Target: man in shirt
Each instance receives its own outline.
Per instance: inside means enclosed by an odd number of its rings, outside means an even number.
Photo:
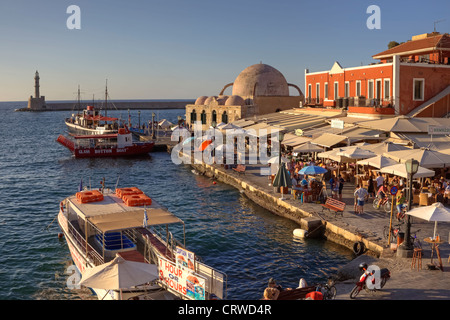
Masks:
[[[358,184],[358,186],[354,193],[355,199],[357,205],[357,209],[356,213],[358,214],[362,214],[366,197],[368,196],[368,194],[367,190],[362,187],[361,184]]]
[[[375,180],[377,184],[377,191],[384,183],[384,177],[380,174],[382,173],[378,172],[378,176]]]

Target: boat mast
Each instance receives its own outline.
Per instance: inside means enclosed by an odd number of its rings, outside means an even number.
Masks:
[[[106,82],[105,97],[105,118],[107,115],[107,99],[108,95],[107,86],[107,80],[106,78]]]
[[[80,90],[80,85],[78,85],[78,91],[77,95],[78,105],[78,112],[79,112],[81,108],[80,95],[81,97]]]

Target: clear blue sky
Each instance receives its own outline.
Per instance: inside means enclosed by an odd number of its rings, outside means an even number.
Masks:
[[[129,0],[50,0],[0,0],[0,101],[25,101],[34,91],[34,71],[39,70],[41,77],[41,93],[48,100],[72,100],[79,84],[83,99],[102,98],[106,78],[111,99],[193,99],[202,95],[217,95],[225,84],[232,82],[243,69],[261,61],[274,67],[284,74],[288,82],[296,84],[304,91],[304,70],[316,71],[328,70],[336,60],[345,68],[373,62],[371,56],[386,49],[389,41],[407,41],[414,35],[433,31],[433,21],[446,19],[437,24],[437,31],[450,33],[450,1],[377,1],[351,0],[347,1],[255,0]],[[381,8],[381,30],[370,30],[366,27],[367,7],[373,4]],[[69,30],[65,24],[70,15],[65,12],[69,5],[78,5],[81,10],[81,30]]]

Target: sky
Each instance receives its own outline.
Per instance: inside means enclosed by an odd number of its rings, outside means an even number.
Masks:
[[[450,33],[450,0],[406,1],[350,0],[346,1],[258,0],[131,0],[127,1],[117,0],[0,0],[0,101],[26,101],[34,92],[34,74],[37,69],[40,74],[40,90],[47,100],[74,100],[79,85],[82,100],[103,99],[107,81],[109,96],[112,100],[137,99],[194,99],[200,96],[218,95],[225,85],[234,81],[241,71],[254,64],[262,62],[279,70],[289,83],[297,84],[303,91],[305,70],[316,71],[329,70],[336,60],[345,68],[373,63],[372,55],[387,49],[389,41],[403,42],[418,34],[432,32],[436,21],[436,30],[442,33]],[[373,4],[380,8],[380,29],[369,29],[366,22],[374,14],[366,9]],[[72,22],[72,12],[66,13],[70,4],[80,7],[80,29],[68,29],[67,19]],[[224,94],[232,94],[229,87]]]

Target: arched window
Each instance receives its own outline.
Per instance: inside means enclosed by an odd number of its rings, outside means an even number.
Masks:
[[[212,123],[217,123],[217,114],[215,110],[213,110],[212,113]]]
[[[195,109],[193,109],[190,116],[191,121],[190,121],[192,125],[197,119],[197,115]]]
[[[222,115],[222,122],[224,123],[228,123],[228,116],[226,111],[224,111]]]
[[[205,125],[206,123],[206,113],[204,109],[201,114],[201,121],[202,125]]]

